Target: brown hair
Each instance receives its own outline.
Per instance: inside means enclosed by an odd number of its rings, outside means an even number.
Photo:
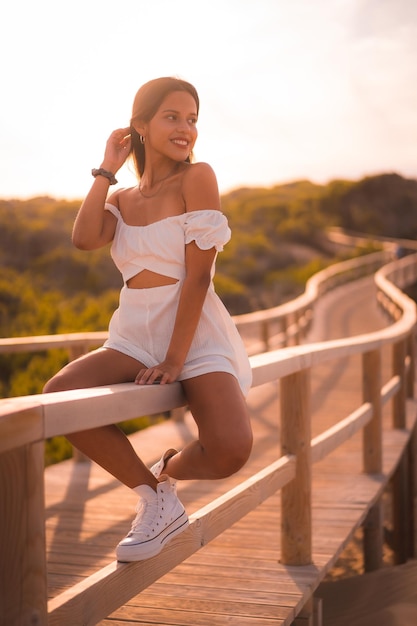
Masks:
[[[166,96],[175,91],[186,91],[193,97],[196,103],[198,114],[199,108],[199,98],[196,90],[193,85],[183,80],[172,77],[162,77],[150,81],[144,84],[138,91],[134,100],[130,125],[131,125],[131,155],[137,172],[139,177],[143,174],[145,167],[145,154],[144,145],[141,143],[139,134],[133,127],[134,122],[142,121],[149,122],[153,117],[159,108]],[[190,162],[191,154],[185,161]]]

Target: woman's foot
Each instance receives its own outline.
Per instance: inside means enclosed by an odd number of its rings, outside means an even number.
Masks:
[[[146,484],[141,487],[141,493],[137,508],[137,514],[128,535],[119,543],[116,549],[117,561],[124,562],[140,561],[157,555],[170,540],[188,527],[188,517],[182,504],[175,493],[175,488],[167,476],[163,481],[158,484],[156,492]]]

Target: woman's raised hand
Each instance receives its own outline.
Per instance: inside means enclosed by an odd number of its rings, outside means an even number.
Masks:
[[[104,158],[101,167],[115,174],[123,164],[130,153],[131,145],[130,127],[125,127],[127,128],[118,129],[112,132],[107,141],[106,145]]]

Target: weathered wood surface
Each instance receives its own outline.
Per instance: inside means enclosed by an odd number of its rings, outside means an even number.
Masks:
[[[296,612],[334,562],[355,528],[366,517],[365,504],[379,497],[383,479],[362,475],[361,438],[356,434],[352,441],[313,468],[313,564],[299,568],[280,565],[280,495],[276,494],[224,533],[102,622],[102,626],[136,624],[217,625],[256,626],[291,623]],[[126,532],[134,515],[135,496],[93,464],[74,464],[69,462],[46,470],[47,540],[50,598],[55,596],[100,568],[113,563],[115,545]],[[248,399],[254,424],[255,444],[250,462],[236,475],[224,481],[204,481],[179,483],[179,494],[189,513],[193,513],[278,458],[280,454],[278,384],[269,383],[251,391]],[[313,438],[353,411],[362,402],[360,354],[340,362],[325,363],[312,371]],[[341,301],[336,292],[329,296],[334,311],[325,307],[315,312],[317,321],[310,337],[315,341],[384,328],[386,321],[375,308],[371,282],[363,281],[351,286],[352,294]],[[168,447],[180,447],[195,435],[194,422],[188,417],[184,423],[169,422],[138,433],[132,438],[145,461],[150,464]],[[406,434],[397,432],[384,441],[384,472],[391,472]],[[383,377],[388,378],[391,371],[391,355],[385,350],[381,364]],[[180,535],[166,550],[174,550]],[[153,566],[150,559],[142,564],[145,569]]]
[[[318,593],[323,600],[323,608],[324,624],[334,626],[368,626],[372,625],[385,626],[414,626],[417,622],[417,560],[412,560],[405,564],[386,568],[358,577],[352,577],[336,582],[327,582],[320,586]]]

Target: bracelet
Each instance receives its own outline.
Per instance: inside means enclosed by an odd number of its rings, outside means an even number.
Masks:
[[[116,183],[118,182],[113,173],[102,168],[98,168],[100,169],[92,169],[91,173],[93,177],[102,176],[106,178],[110,181],[110,185],[118,184]]]

